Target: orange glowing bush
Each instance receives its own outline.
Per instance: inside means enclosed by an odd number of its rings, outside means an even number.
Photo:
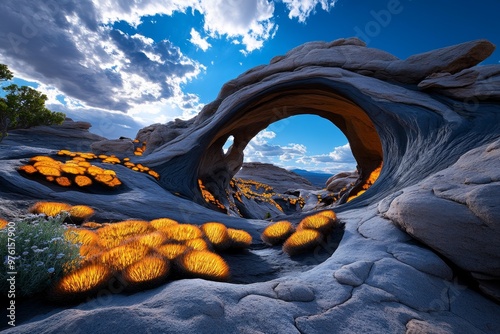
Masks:
[[[162,228],[161,230],[166,236],[170,240],[179,242],[200,238],[204,235],[202,232],[197,226],[188,224],[180,224]]]
[[[55,178],[52,176],[47,176],[46,179],[47,181],[51,182],[55,181]]]
[[[315,214],[304,218],[298,225],[297,230],[310,229],[316,230],[322,233],[329,233],[334,227],[336,222],[337,221],[333,219],[324,215],[319,214]]]
[[[172,260],[176,258],[182,254],[189,249],[188,246],[181,244],[169,243],[160,246],[154,249],[159,253],[169,260]]]
[[[152,170],[149,170],[148,173],[150,175],[157,179],[159,179],[160,175],[156,172]]]
[[[86,152],[88,153],[79,153],[78,155],[82,158],[86,159],[91,160],[96,158],[96,155],[92,153]]]
[[[157,218],[159,219],[155,219],[150,222],[151,226],[155,228],[156,229],[160,229],[168,227],[173,225],[177,225],[180,224],[176,221],[172,219],[166,218]]]
[[[66,230],[64,235],[67,240],[75,244],[88,245],[95,245],[99,243],[99,239],[98,235],[94,232],[86,229],[76,228],[71,228],[67,230]]]
[[[86,169],[92,166],[89,162],[85,161],[80,161],[82,162],[78,162],[78,166],[81,167],[86,168]]]
[[[97,157],[102,160],[109,158],[108,157],[108,156],[103,154],[102,154]]]
[[[63,176],[55,178],[56,183],[60,186],[67,187],[71,186],[72,184],[70,180],[66,177]]]
[[[214,222],[209,222],[202,225],[201,229],[210,243],[212,244],[215,249],[220,250],[228,249],[230,241],[226,226],[220,223]]]
[[[283,251],[292,256],[312,250],[320,244],[322,240],[322,234],[316,230],[304,229],[295,232],[287,239],[283,245]]]
[[[104,169],[101,168],[93,165],[87,169],[87,173],[93,176],[99,175],[100,174],[104,174]]]
[[[242,249],[247,248],[251,245],[252,241],[252,236],[247,232],[243,230],[234,229],[228,228],[228,233],[230,240],[230,248],[233,249]]]
[[[38,171],[34,166],[30,165],[24,165],[20,167],[19,170],[24,172],[28,174],[33,174],[38,172]]]
[[[116,172],[112,170],[104,170],[103,174],[107,174],[109,175],[116,176]]]
[[[147,234],[145,234],[135,237],[135,241],[144,245],[151,247],[157,247],[163,244],[167,239],[167,238],[164,233],[163,233],[159,231],[155,231]]]
[[[72,159],[72,160],[78,163],[78,162],[82,162],[86,161],[86,159],[80,156],[78,156],[73,158]]]
[[[187,240],[184,244],[188,247],[195,250],[205,250],[209,249],[209,247],[207,243],[204,239],[198,238],[197,239],[193,239]]]
[[[219,281],[228,281],[230,274],[229,267],[222,257],[214,253],[207,251],[188,250],[177,259],[177,264],[183,274],[187,276]]]
[[[111,249],[105,252],[100,255],[98,261],[116,270],[122,270],[128,266],[138,261],[147,255],[150,251],[150,247],[144,245],[137,242],[129,242]]]
[[[81,245],[79,249],[80,256],[84,257],[83,258],[83,261],[88,262],[90,262],[94,260],[99,257],[102,253],[106,251],[104,248],[96,244],[91,244],[89,245]]]
[[[334,211],[330,210],[326,210],[328,211],[322,211],[316,214],[321,215],[322,215],[330,218],[334,220],[337,220],[337,217]]]
[[[123,271],[123,277],[128,284],[127,289],[133,290],[156,287],[166,281],[170,270],[170,264],[166,259],[156,255],[149,255],[130,265]]]
[[[77,205],[72,207],[71,207],[70,211],[69,209],[70,218],[73,222],[74,223],[80,224],[87,220],[94,215],[94,211],[91,207],[83,205]]]
[[[0,229],[4,229],[8,224],[8,221],[4,220],[5,219],[0,218]]]
[[[57,177],[61,176],[60,168],[48,166],[42,165],[40,165],[35,167],[38,171],[41,174],[45,176],[52,176]]]
[[[112,276],[112,272],[107,266],[100,264],[90,264],[78,269],[65,276],[59,281],[56,284],[49,295],[52,300],[67,301],[76,299],[79,300],[93,295],[106,286],[109,280]]]
[[[135,164],[131,162],[127,161],[125,163],[124,161],[124,166],[129,167],[127,168],[135,167]]]
[[[68,211],[68,213],[71,208],[71,205],[65,203],[53,202],[38,202],[28,209],[30,213],[39,214],[44,214],[47,216],[56,216],[62,212],[63,211]]]
[[[112,176],[114,175],[102,173],[95,176],[95,180],[99,182],[106,183],[112,181],[114,177]]]
[[[47,156],[37,156],[30,158],[29,162],[34,163],[43,161],[47,161],[52,162],[57,161],[52,158]]]
[[[77,165],[63,164],[60,168],[61,171],[68,174],[79,175],[84,174],[86,169]]]
[[[79,175],[75,177],[75,184],[80,187],[84,187],[92,185],[93,182],[92,181],[89,177],[83,175]]]
[[[62,156],[70,156],[71,154],[72,153],[68,150],[61,150],[57,152],[57,155]]]
[[[109,157],[101,161],[104,163],[116,164],[120,164],[121,162],[121,160],[116,157]]]
[[[153,229],[148,222],[144,221],[134,220],[128,220],[130,221],[125,221],[108,225],[101,228],[96,231],[100,239],[103,246],[107,248],[111,248],[117,246],[124,240],[130,237],[148,233],[153,231]]]
[[[261,235],[261,239],[266,243],[271,245],[275,245],[284,242],[289,236],[293,234],[295,230],[291,223],[287,221],[279,221],[272,224],[265,228]]]

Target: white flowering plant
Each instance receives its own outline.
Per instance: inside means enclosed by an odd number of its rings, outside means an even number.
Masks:
[[[0,289],[3,295],[11,293],[14,286],[16,296],[27,297],[35,295],[42,292],[66,273],[77,267],[80,263],[79,246],[72,243],[65,239],[64,234],[68,227],[63,222],[67,217],[66,213],[53,217],[47,217],[43,215],[31,215],[19,220],[12,222],[5,228],[0,230],[0,254],[1,258],[0,273]],[[15,279],[11,280],[14,275]]]

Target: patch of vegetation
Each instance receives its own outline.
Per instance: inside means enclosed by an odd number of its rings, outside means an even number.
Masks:
[[[67,216],[62,214],[55,217],[31,216],[11,222],[0,231],[0,255],[3,260],[0,273],[0,289],[5,297],[9,291],[8,272],[17,272],[15,278],[16,296],[27,297],[44,292],[48,287],[79,266],[80,260],[79,247],[68,240],[64,236],[68,227],[62,223]]]
[[[6,137],[9,130],[33,127],[31,126],[58,124],[62,123],[66,117],[64,113],[58,112],[53,112],[45,107],[45,103],[47,100],[47,96],[28,86],[20,86],[13,84],[2,88],[6,93],[5,97],[0,97],[0,142]],[[14,76],[5,64],[0,64],[0,82],[11,80]]]

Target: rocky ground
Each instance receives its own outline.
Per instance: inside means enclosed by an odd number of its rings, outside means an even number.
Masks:
[[[15,169],[35,154],[51,154],[62,148],[84,151],[91,147],[107,147],[80,126],[66,125],[65,134],[35,130],[13,133],[0,144],[0,182],[1,214],[9,219],[38,199],[93,205],[99,219],[154,218],[167,216],[180,221],[199,224],[211,220],[248,231],[255,238],[248,252],[228,257],[234,279],[227,284],[197,279],[174,281],[155,289],[129,295],[110,295],[104,290],[101,297],[76,306],[43,312],[11,329],[6,333],[103,333],[116,332],[185,333],[500,333],[499,281],[500,277],[500,206],[498,201],[500,173],[500,85],[499,66],[476,66],[493,52],[494,46],[486,41],[475,41],[414,56],[401,60],[385,52],[369,48],[355,38],[326,43],[308,43],[242,75],[224,86],[217,100],[207,106],[196,119],[149,127],[140,133],[142,142],[153,139],[142,157],[132,157],[133,161],[148,165],[161,173],[159,180],[118,165],[110,166],[123,180],[124,186],[114,193],[65,190],[24,178]],[[198,178],[209,182],[222,192],[241,166],[244,144],[270,122],[303,112],[303,108],[329,119],[345,132],[358,163],[359,176],[345,175],[359,186],[383,162],[383,169],[376,183],[362,195],[347,203],[335,207],[342,225],[315,252],[291,259],[278,247],[266,247],[258,237],[268,222],[261,219],[244,219],[207,209],[197,185]],[[235,136],[234,147],[224,154],[222,148],[229,135]],[[130,146],[122,139],[115,144],[130,154]],[[266,110],[281,110],[280,115],[267,115]],[[287,217],[296,225],[302,215]]]

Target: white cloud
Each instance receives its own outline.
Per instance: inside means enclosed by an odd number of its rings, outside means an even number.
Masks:
[[[233,43],[241,42],[245,47],[244,52],[248,53],[261,48],[266,40],[272,37],[277,27],[273,21],[274,5],[273,1],[263,0],[206,0],[200,1],[199,8],[200,12],[204,15],[204,30],[214,38],[225,36],[229,39],[233,40]]]
[[[330,0],[332,1],[326,0],[282,0],[286,5],[289,10],[289,15],[288,15],[290,19],[297,18],[299,22],[305,22],[310,15],[310,14],[315,12],[315,8],[319,3],[321,5],[321,9],[327,11],[334,7],[335,3],[339,0]]]
[[[340,172],[356,170],[356,162],[351,152],[349,143],[335,148],[330,153],[318,155],[308,155],[306,146],[302,144],[292,143],[285,145],[278,145],[272,144],[272,140],[276,137],[276,133],[268,130],[263,130],[250,141],[244,151],[244,162],[255,162],[272,163],[276,165],[290,169],[297,168],[311,170],[319,170],[333,175]]]
[[[207,38],[203,38],[201,37],[199,32],[198,32],[193,28],[192,28],[190,33],[191,37],[189,41],[204,51],[206,51],[212,46],[210,45],[212,44],[208,43]]]

